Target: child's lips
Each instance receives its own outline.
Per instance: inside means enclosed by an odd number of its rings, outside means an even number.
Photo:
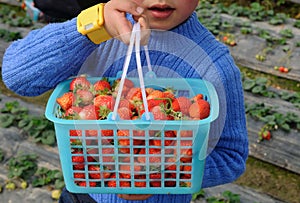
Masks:
[[[170,7],[166,5],[155,5],[153,6],[152,6],[148,9],[152,15],[153,17],[158,18],[167,18],[172,14],[175,9]]]

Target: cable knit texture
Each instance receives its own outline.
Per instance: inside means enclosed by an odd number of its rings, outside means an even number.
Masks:
[[[189,78],[203,78],[212,82],[216,87],[220,101],[220,115],[216,122],[212,122],[209,144],[208,154],[206,161],[204,175],[202,185],[203,188],[210,187],[231,182],[238,178],[245,170],[245,164],[248,154],[248,144],[245,115],[243,93],[239,69],[236,66],[226,46],[217,41],[213,35],[199,22],[196,13],[194,13],[188,20],[171,31],[182,35],[191,40],[200,48],[204,51],[197,56],[191,56],[191,60],[196,60],[201,57],[200,66],[206,68],[193,69],[183,60],[176,58],[174,55],[163,52],[155,51],[150,51],[151,61],[155,64],[170,68],[182,77]],[[53,88],[60,82],[68,78],[77,74],[81,66],[87,57],[97,48],[103,58],[112,57],[109,53],[116,52],[118,47],[115,43],[116,40],[111,40],[96,46],[85,37],[78,33],[76,29],[76,18],[66,22],[54,24],[50,24],[41,29],[33,31],[24,39],[13,42],[6,51],[3,59],[2,70],[3,80],[7,87],[18,94],[26,96],[34,96],[39,95]],[[147,200],[141,202],[157,202],[179,203],[190,202],[192,195],[173,195],[154,195]],[[122,203],[134,203],[134,201],[126,201],[119,198],[114,194],[90,194],[97,202]],[[105,76],[115,76],[116,72],[122,68],[122,61],[118,61],[105,72]],[[164,50],[163,44],[153,44],[156,50]],[[160,73],[157,68],[157,75],[169,75],[165,72]],[[186,48],[182,48],[183,54]],[[142,59],[145,59],[142,53]]]

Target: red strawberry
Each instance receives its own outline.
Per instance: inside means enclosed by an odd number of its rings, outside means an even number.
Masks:
[[[94,98],[94,105],[99,107],[106,106],[108,109],[113,110],[115,102],[115,100],[113,96],[109,95],[99,95]]]
[[[141,171],[142,170],[142,166],[141,165],[133,164],[133,169],[130,164],[130,159],[131,158],[127,157],[123,160],[123,164],[120,164],[119,167],[120,174],[121,178],[130,179],[131,177],[131,172],[137,173]]]
[[[64,118],[68,119],[72,119],[76,120],[79,119],[79,113],[82,109],[81,107],[73,106],[70,107],[70,109],[69,107],[65,113]]]
[[[208,117],[210,113],[210,105],[207,101],[203,100],[198,100],[198,101],[192,104],[189,109],[189,114],[191,118],[199,119],[203,119]]]
[[[149,163],[161,163],[161,149],[155,148],[149,148]],[[138,156],[137,159],[138,162],[141,163],[146,163],[147,160],[145,156]],[[144,155],[146,154],[146,152],[145,148],[141,148],[139,152],[139,154]]]
[[[135,108],[135,106],[128,100],[124,98],[123,97],[120,101],[118,109],[119,108],[124,107],[128,108],[133,111]]]
[[[193,131],[191,130],[184,130],[180,131],[180,136],[183,137],[192,137],[193,135]]]
[[[151,99],[147,100],[148,105],[148,109],[150,112],[153,108],[153,107],[157,106],[161,106],[165,107],[165,106],[167,102],[167,100],[163,99]]]
[[[126,95],[131,88],[134,87],[134,83],[130,80],[125,78],[124,85],[122,91],[122,96]],[[113,92],[113,96],[115,96],[116,97],[118,92],[120,88],[119,86],[120,84],[120,79],[116,79],[113,84],[112,86]]]
[[[90,89],[91,85],[91,84],[87,79],[86,77],[80,76],[81,77],[77,77],[72,80],[70,84],[70,91],[77,91],[77,89],[82,89],[86,90]]]
[[[262,132],[262,138],[266,140],[270,140],[271,138],[271,132],[268,130],[266,130]]]
[[[60,97],[56,99],[56,101],[64,111],[65,111],[71,107],[72,107],[75,100],[75,97],[73,93],[72,92],[68,92],[66,93],[65,93]]]
[[[191,175],[192,167],[191,165],[184,165],[182,169],[182,171],[188,172],[190,173],[182,173],[181,176],[182,179],[191,179]]]
[[[148,94],[146,98],[147,100],[154,99],[163,99],[165,95],[164,94],[162,91],[158,90],[156,90],[152,91],[149,95]]]
[[[131,185],[132,184],[128,181],[120,181],[120,187],[130,187]],[[116,187],[117,185],[117,184],[116,180],[110,180],[109,182],[108,180],[107,186],[110,187]],[[116,179],[116,175],[117,174],[113,173],[110,178],[111,179]]]
[[[93,86],[94,88],[95,93],[96,91],[96,95],[103,94],[107,94],[107,92],[111,90],[111,86],[107,79],[108,78],[103,78],[103,79],[96,81]]]
[[[203,98],[203,94],[199,94],[195,95],[192,99],[191,97],[191,102],[194,103],[198,101],[198,100],[202,100]]]
[[[141,101],[142,99],[142,95],[141,88],[137,87],[131,87],[133,88],[129,89],[128,94],[127,92],[126,99],[128,99],[130,101]]]
[[[108,139],[102,139],[102,144],[110,144],[112,142],[114,133],[113,130],[105,129],[107,130],[101,130],[101,135],[105,137],[112,137]]]
[[[167,157],[165,160],[166,166],[165,170],[174,171],[176,171],[177,166],[176,165],[177,159],[174,157]]]
[[[177,99],[176,97],[172,103],[172,107],[174,111],[178,112],[182,112],[182,114],[187,115],[189,114],[189,109],[192,103],[189,98],[185,97],[178,97]]]
[[[84,106],[82,110],[79,112],[79,116],[81,120],[98,120],[99,118],[99,109],[100,111],[99,107],[92,105],[87,105],[89,106]]]
[[[81,187],[87,187],[87,183],[83,181],[79,181],[81,182],[78,182],[78,185]],[[92,187],[96,187],[97,183],[95,182],[89,182],[89,186]]]
[[[84,159],[83,152],[75,151],[77,152],[72,153],[73,157],[72,155],[72,162],[75,163],[84,163],[85,160]]]
[[[183,148],[181,148],[180,153],[180,160],[185,163],[190,163],[192,161],[192,157],[193,153],[192,148],[193,143],[192,140],[181,140],[180,145],[181,147],[185,147]]]
[[[76,102],[76,104],[85,105],[91,104],[94,98],[94,96],[92,92],[88,90],[86,90],[78,89],[74,94],[76,98],[75,104]]]
[[[100,166],[93,165],[89,165],[88,167],[89,173],[90,178],[95,179],[106,179],[110,177],[110,173],[108,172],[101,172],[100,170]]]
[[[151,111],[153,115],[155,121],[156,120],[172,120],[172,118],[164,112],[163,108],[159,106],[154,106],[156,107],[153,107]]]
[[[129,108],[125,107],[119,107],[117,111],[120,118],[120,119],[125,120],[131,120],[132,114],[133,114],[131,110]]]
[[[135,187],[146,187],[146,175],[135,175],[134,178],[135,178],[135,182],[134,183]]]
[[[74,178],[79,179],[84,179],[85,177],[85,173],[81,173],[75,172],[74,174]]]

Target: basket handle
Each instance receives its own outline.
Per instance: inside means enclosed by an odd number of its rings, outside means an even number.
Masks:
[[[132,35],[131,33],[130,41],[126,56],[123,67],[122,76],[120,82],[119,89],[117,95],[113,112],[110,119],[112,120],[116,120],[117,118],[117,112],[121,97],[121,95],[123,88],[128,69],[133,50],[133,46],[135,45],[136,57],[137,67],[140,85],[145,112],[144,114],[145,116],[145,120],[150,120],[151,117],[148,108],[148,103],[147,103],[145,87],[143,76],[142,69],[140,54],[140,45],[141,35],[140,24],[136,22],[133,26]],[[145,46],[145,50],[147,62],[148,67],[149,71],[152,71],[152,68],[150,64],[150,59],[147,46]]]

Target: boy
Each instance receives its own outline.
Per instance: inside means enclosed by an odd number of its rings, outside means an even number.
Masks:
[[[4,81],[8,88],[21,95],[34,96],[41,94],[53,88],[60,82],[78,73],[81,66],[87,57],[98,47],[102,55],[117,52],[109,38],[114,36],[128,45],[133,19],[141,24],[141,28],[144,33],[142,41],[145,45],[149,36],[147,32],[148,28],[152,29],[167,30],[183,36],[191,40],[206,53],[216,70],[224,89],[224,95],[218,91],[221,104],[219,120],[211,129],[217,133],[210,138],[210,151],[207,156],[202,186],[203,188],[232,182],[244,172],[245,164],[248,154],[248,143],[244,107],[243,92],[240,79],[240,73],[226,47],[217,41],[213,35],[199,22],[194,10],[198,4],[198,0],[111,0],[104,7],[104,25],[100,25],[97,36],[90,35],[84,36],[77,31],[76,22],[81,21],[79,17],[63,23],[50,24],[39,30],[34,30],[25,38],[15,42],[7,49],[3,59],[2,72]],[[64,191],[59,202],[106,202],[110,203],[119,202],[130,203],[139,200],[143,202],[187,203],[191,201],[191,195],[134,195],[124,194],[120,195],[110,194],[94,194],[84,195],[72,194],[65,190]],[[152,53],[151,58],[156,65],[163,61],[165,67],[168,67],[179,73],[182,77],[200,77],[196,74],[197,70],[184,69],[183,63],[173,60],[164,60],[166,56]],[[216,75],[210,73],[208,68],[206,78],[213,81]],[[113,68],[107,76],[113,77],[115,72]]]

